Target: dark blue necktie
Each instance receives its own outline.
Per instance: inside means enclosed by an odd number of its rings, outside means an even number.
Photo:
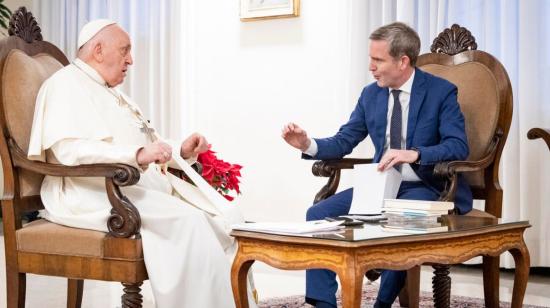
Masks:
[[[401,104],[399,100],[399,95],[402,90],[392,90],[391,92],[393,96],[394,100],[391,119],[390,128],[390,149],[401,149],[402,124],[402,111]],[[401,171],[401,165],[395,166],[398,171]]]

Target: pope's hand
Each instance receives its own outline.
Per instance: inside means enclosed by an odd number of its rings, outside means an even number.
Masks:
[[[172,154],[172,150],[169,144],[159,141],[155,142],[147,145],[139,149],[136,155],[136,160],[139,165],[147,165],[153,162],[158,164],[162,164],[170,161]]]
[[[303,152],[309,148],[311,141],[308,137],[306,131],[301,128],[296,124],[292,123],[288,123],[282,130],[282,137],[287,143]]]
[[[205,137],[197,133],[194,133],[190,136],[181,144],[180,155],[185,159],[195,156],[208,150],[208,143]]]
[[[385,171],[391,168],[396,165],[404,163],[411,163],[415,162],[418,158],[419,152],[412,150],[405,150],[389,149],[383,156],[380,161],[377,167],[378,171]]]

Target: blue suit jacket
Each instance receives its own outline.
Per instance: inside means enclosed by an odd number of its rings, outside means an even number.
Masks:
[[[444,189],[444,182],[433,176],[433,169],[435,164],[442,161],[463,160],[467,158],[469,151],[465,129],[464,118],[457,101],[457,88],[450,82],[417,69],[416,70],[411,93],[408,119],[406,145],[406,149],[417,148],[421,154],[420,164],[411,164],[412,168],[423,182],[431,189],[440,192]],[[304,158],[323,159],[334,159],[341,158],[352,152],[353,148],[370,134],[375,148],[374,162],[379,162],[383,154],[386,134],[389,92],[387,88],[381,88],[375,82],[364,88],[356,106],[347,123],[343,125],[335,136],[327,138],[315,139],[318,146],[318,152],[314,158],[304,154]],[[461,214],[469,212],[472,207],[472,195],[469,187],[463,178],[459,175],[459,184],[455,200],[455,206]]]

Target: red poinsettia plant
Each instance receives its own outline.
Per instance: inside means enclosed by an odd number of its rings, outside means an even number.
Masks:
[[[214,151],[211,150],[211,145],[209,145],[209,150],[198,155],[198,160],[202,165],[202,177],[218,192],[229,201],[234,200],[234,197],[229,195],[229,191],[233,190],[238,194],[240,194],[239,183],[240,183],[239,178],[241,175],[240,171],[243,166],[236,164],[231,164],[222,160],[217,158]]]

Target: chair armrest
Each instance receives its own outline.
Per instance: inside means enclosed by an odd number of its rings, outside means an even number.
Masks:
[[[331,160],[317,161],[313,164],[312,169],[312,173],[316,176],[325,177],[329,177],[327,184],[321,188],[321,190],[315,195],[314,204],[329,197],[333,195],[336,191],[338,187],[340,178],[341,170],[344,169],[353,169],[354,165],[359,164],[363,164],[372,163],[372,158],[366,159],[344,158],[343,159]]]
[[[528,131],[527,137],[530,139],[535,139],[542,138],[546,143],[550,151],[550,129],[534,128],[533,128]]]
[[[139,180],[140,176],[139,171],[134,167],[124,164],[96,164],[73,166],[67,166],[29,160],[23,150],[18,146],[14,140],[10,138],[8,144],[12,157],[14,166],[18,168],[29,170],[36,173],[44,175],[68,177],[104,177],[106,182],[106,189],[108,197],[112,207],[111,211],[111,215],[108,219],[107,224],[110,236],[128,238],[132,236],[136,238],[140,238],[140,233],[141,219],[138,211],[128,198],[121,193],[119,186],[128,186],[136,184]]]
[[[330,177],[334,171],[344,169],[353,169],[355,164],[365,164],[372,163],[372,158],[364,159],[346,158],[341,159],[333,160],[327,160],[317,161],[313,164],[312,168],[312,172],[315,176],[326,177]]]
[[[471,172],[483,170],[491,164],[495,153],[491,155],[486,156],[482,159],[477,161],[452,161],[442,162],[435,165],[434,171],[434,175],[438,177],[445,178],[449,178],[453,175],[457,173],[464,172]]]
[[[503,135],[503,130],[498,129],[491,142],[485,156],[476,161],[449,161],[437,163],[434,168],[434,176],[447,180],[446,188],[440,195],[440,201],[454,201],[456,191],[458,183],[458,179],[457,174],[463,172],[472,172],[484,170],[494,162],[494,159],[497,152],[498,145]]]

